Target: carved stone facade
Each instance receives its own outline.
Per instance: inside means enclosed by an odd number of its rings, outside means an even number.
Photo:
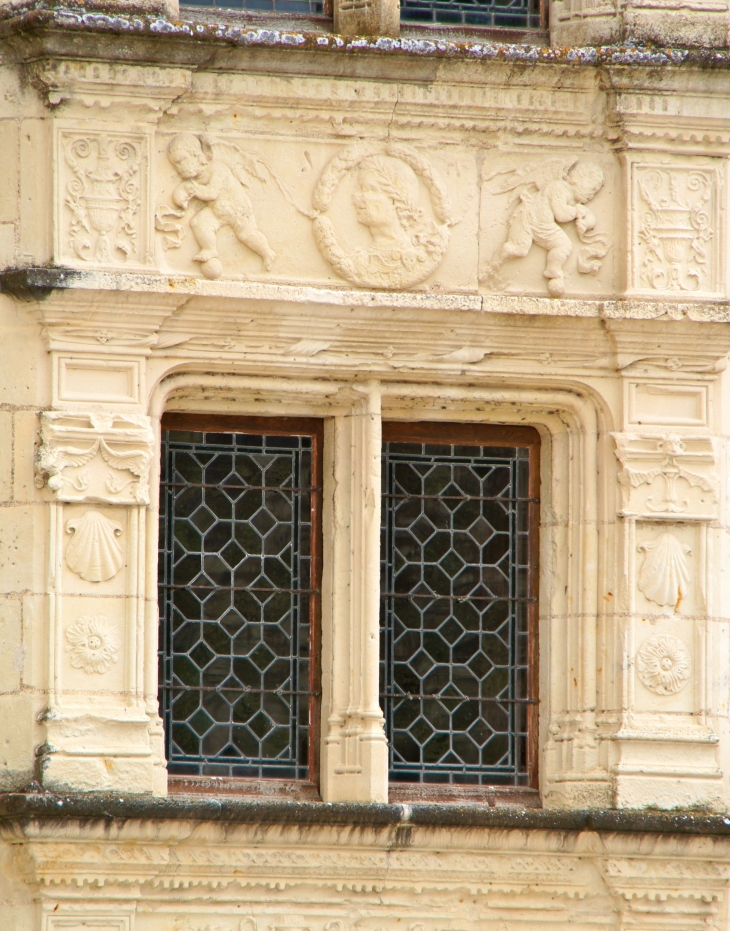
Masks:
[[[335,1],[336,36],[323,22],[246,20],[121,0],[96,11],[0,3],[0,668],[0,791],[0,823],[0,925],[13,931],[525,931],[544,926],[643,931],[728,928],[730,790],[730,585],[727,568],[730,309],[727,223],[730,69],[725,4],[595,3],[555,0],[550,11],[550,49],[400,32],[392,0]],[[158,695],[157,549],[161,418],[165,412],[324,420],[320,773],[306,824],[290,824],[272,799],[231,815],[220,801],[170,797]],[[476,804],[449,824],[389,803],[388,748],[378,690],[382,423],[427,422],[532,426],[540,433],[538,754],[540,823],[479,822]],[[564,48],[566,38],[614,42],[664,36],[701,49]],[[49,806],[42,818],[13,814],[19,796]],[[655,815],[655,809],[695,813],[686,825]],[[51,820],[52,805],[81,806],[70,819]],[[109,816],[96,792],[130,808]]]

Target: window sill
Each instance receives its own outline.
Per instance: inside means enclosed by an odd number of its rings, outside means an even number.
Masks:
[[[391,783],[389,787],[389,804],[430,805],[478,805],[495,808],[508,806],[529,809],[536,809],[542,807],[538,790],[528,788],[477,786],[456,786],[409,784],[395,784]]]
[[[221,796],[232,797],[248,800],[271,800],[305,802],[320,802],[321,798],[316,786],[309,782],[272,779],[264,780],[253,780],[224,777],[168,776],[168,791],[171,796]]]

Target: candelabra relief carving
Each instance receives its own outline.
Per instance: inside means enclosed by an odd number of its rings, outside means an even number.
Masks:
[[[688,595],[690,582],[690,573],[687,555],[691,554],[691,548],[681,543],[673,534],[664,532],[654,541],[641,543],[637,550],[647,553],[639,573],[638,582],[639,588],[648,599],[661,606],[671,605],[677,611],[682,601]]]
[[[681,436],[674,434],[651,435],[631,434],[613,434],[616,444],[616,455],[623,467],[618,476],[622,491],[622,513],[626,516],[640,516],[663,519],[702,520],[715,518],[718,501],[718,481],[715,467],[716,459],[711,437]]]
[[[81,617],[66,629],[66,650],[70,655],[70,662],[73,667],[81,669],[87,674],[105,674],[114,662],[118,662],[119,641],[111,630],[105,616],[96,615]]]
[[[430,163],[411,146],[390,143],[386,145],[352,145],[331,160],[325,169],[314,191],[314,236],[321,254],[341,276],[356,285],[378,288],[407,288],[423,282],[437,269],[448,247],[451,226],[458,222],[452,218],[450,200],[444,182]],[[331,209],[338,186],[352,171],[355,175],[351,200],[357,222],[369,232],[370,244],[362,248],[343,247],[336,229],[337,219],[324,215]],[[430,208],[423,204],[419,180],[429,194]]]
[[[40,443],[35,456],[36,485],[41,488],[46,482],[58,500],[68,502],[98,501],[115,504],[149,504],[149,473],[153,448],[153,437],[149,418],[143,415],[75,414],[44,411],[41,415]]]
[[[63,193],[63,203],[67,211],[66,242],[73,257],[90,262],[107,265],[121,264],[131,260],[142,261],[140,228],[145,140],[140,136],[121,136],[106,133],[84,134],[62,133],[61,142],[67,173]]]
[[[717,176],[714,170],[675,168],[670,169],[636,165],[634,169],[635,185],[635,224],[636,286],[662,291],[680,291],[715,290],[712,241],[716,234],[716,198]]]
[[[515,192],[516,198],[509,221],[507,238],[479,277],[494,288],[503,289],[507,283],[499,274],[506,260],[526,257],[534,243],[547,252],[544,272],[550,297],[562,297],[566,290],[564,267],[573,250],[573,243],[561,225],[574,222],[579,239],[585,244],[578,252],[577,269],[582,274],[597,274],[610,245],[607,234],[596,231],[597,219],[586,205],[592,201],[604,185],[604,172],[596,162],[554,158],[516,168],[501,169],[487,176],[487,188],[492,194]]]
[[[288,203],[305,216],[312,214],[298,207],[284,181],[259,158],[243,151],[234,145],[218,141],[207,135],[184,133],[173,137],[168,146],[167,157],[182,180],[172,192],[174,207],[162,206],[156,210],[156,229],[163,233],[163,248],[176,249],[182,245],[185,224],[189,225],[199,247],[198,253],[193,257],[206,277],[214,279],[223,275],[224,267],[219,255],[218,234],[223,227],[230,227],[240,242],[262,259],[264,271],[271,270],[276,257],[265,234],[258,229],[252,202],[245,190],[253,179],[265,184],[269,178],[274,180]]]
[[[87,511],[82,516],[67,521],[65,527],[67,533],[73,536],[67,546],[65,557],[68,567],[85,581],[98,582],[110,580],[117,574],[124,564],[124,557],[122,548],[117,538],[122,534],[122,526],[97,511]]]
[[[650,638],[643,643],[636,655],[636,668],[639,679],[646,688],[658,695],[672,695],[683,689],[691,675],[691,658],[685,643],[677,637],[670,635],[658,635]]]

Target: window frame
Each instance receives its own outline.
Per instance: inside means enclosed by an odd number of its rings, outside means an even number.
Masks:
[[[529,451],[528,511],[529,515],[528,546],[528,560],[530,567],[528,574],[528,628],[527,688],[530,701],[527,705],[527,732],[528,784],[524,786],[467,786],[397,782],[389,782],[389,799],[390,803],[411,801],[446,802],[515,802],[531,807],[540,806],[539,781],[539,725],[540,721],[539,668],[539,630],[540,533],[540,473],[541,439],[536,427],[490,423],[389,420],[382,418],[382,442],[448,443],[485,446],[526,446]]]
[[[312,524],[310,586],[312,591],[309,603],[310,618],[309,669],[310,717],[308,740],[308,780],[222,776],[168,775],[168,791],[172,794],[231,792],[241,795],[268,796],[281,796],[310,801],[319,799],[320,769],[322,687],[322,567],[323,529],[322,525],[324,420],[320,418],[183,413],[165,411],[161,418],[159,429],[197,432],[242,433],[276,436],[312,436],[311,516]]]

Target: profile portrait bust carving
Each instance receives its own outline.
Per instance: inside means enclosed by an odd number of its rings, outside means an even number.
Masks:
[[[332,160],[325,170],[314,192],[314,205],[318,215],[314,221],[314,235],[319,248],[325,258],[344,278],[357,285],[379,288],[405,288],[422,282],[437,269],[448,246],[451,220],[449,198],[443,182],[429,163],[412,147],[392,144],[379,150],[353,146]],[[370,241],[367,246],[347,251],[341,244],[332,220],[323,214],[330,208],[339,183],[351,171],[355,175],[351,201],[356,221],[369,232]],[[430,195],[431,211],[422,202],[421,181]]]

